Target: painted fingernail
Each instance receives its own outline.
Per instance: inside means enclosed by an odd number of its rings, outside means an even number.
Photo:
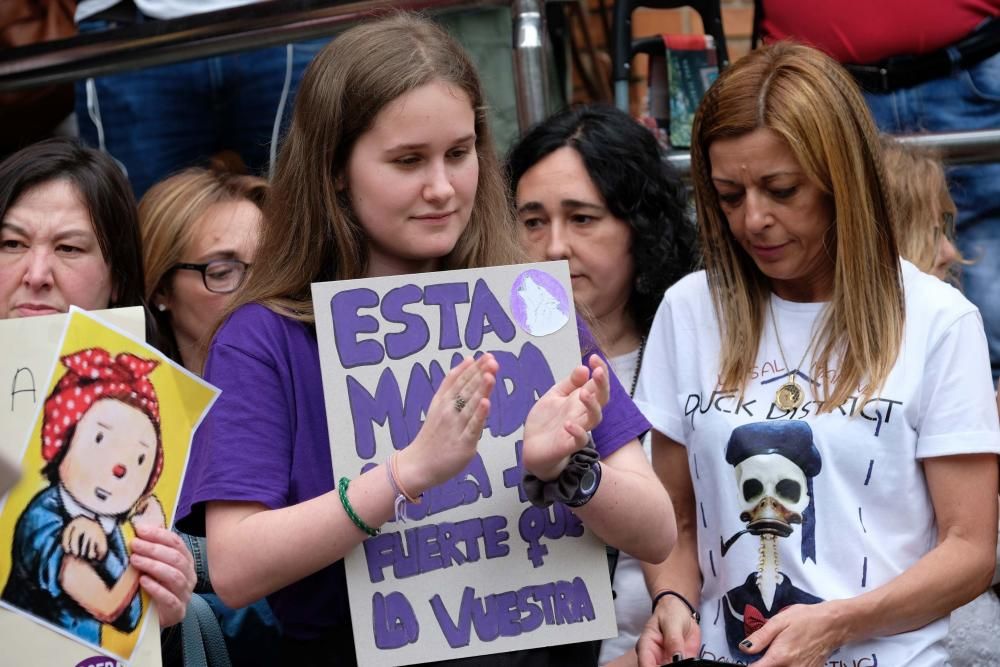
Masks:
[[[680,662],[682,659],[682,654],[678,653],[674,653],[672,657],[672,662]]]
[[[752,643],[749,639],[746,639],[739,643],[741,647],[747,649],[752,648],[753,644]]]

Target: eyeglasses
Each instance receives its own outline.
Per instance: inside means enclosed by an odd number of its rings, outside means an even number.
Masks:
[[[941,224],[935,227],[935,244],[943,237],[954,244],[956,236],[955,225],[955,214],[949,210],[942,213]]]
[[[237,290],[243,282],[250,264],[235,259],[215,260],[206,263],[199,264],[189,263],[176,263],[171,270],[191,270],[200,272],[207,290],[214,293],[225,294],[231,293]]]

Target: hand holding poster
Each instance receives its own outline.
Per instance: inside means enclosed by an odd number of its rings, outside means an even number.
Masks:
[[[489,352],[497,362],[496,383],[481,440],[463,472],[426,492],[420,504],[407,504],[399,519],[386,525],[345,559],[358,661],[362,664],[407,664],[603,638],[616,632],[604,547],[563,504],[541,509],[528,504],[521,488],[524,420],[539,397],[580,364],[580,350],[566,262],[346,281],[313,285],[313,296],[335,477],[352,478],[409,445],[421,431],[434,395],[448,373],[467,356]],[[460,392],[439,399],[449,409],[463,409],[467,397]],[[423,440],[420,445],[433,452],[433,444]]]
[[[48,382],[37,387],[40,400],[23,452],[19,452],[24,478],[4,500],[0,512],[0,579],[2,583],[0,629],[6,637],[24,628],[28,637],[39,637],[32,624],[44,625],[46,642],[18,640],[14,662],[74,666],[101,655],[148,665],[159,664],[159,632],[151,632],[152,647],[147,647],[143,630],[148,619],[149,600],[138,584],[142,573],[131,564],[129,544],[137,533],[148,535],[144,525],[164,529],[170,525],[192,432],[218,392],[148,346],[113,329],[82,311],[71,309],[61,342],[50,350],[57,353]],[[53,631],[73,640],[60,639]]]

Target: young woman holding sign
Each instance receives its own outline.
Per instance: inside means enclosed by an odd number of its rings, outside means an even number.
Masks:
[[[313,282],[507,264],[520,262],[514,224],[486,118],[482,91],[476,72],[459,45],[430,21],[400,14],[346,31],[316,57],[302,81],[289,134],[281,152],[262,233],[258,264],[210,349],[205,376],[224,392],[196,438],[179,512],[181,528],[208,536],[211,577],[224,601],[238,606],[267,594],[287,636],[287,659],[296,664],[354,664],[353,641],[342,558],[391,517],[398,496],[416,496],[460,472],[473,457],[489,410],[498,364],[491,354],[465,360],[445,377],[413,442],[385,464],[352,479],[343,493],[334,488],[310,287]],[[637,439],[647,426],[599,355],[592,356],[541,398],[529,414],[524,431],[523,467],[542,483],[562,478],[568,459],[586,446],[590,429],[603,464],[599,486],[575,512],[602,539],[645,560],[662,561],[673,544],[673,522],[648,525],[644,516],[673,516],[669,500],[647,463]],[[592,664],[597,661],[589,644],[471,659],[474,664]]]

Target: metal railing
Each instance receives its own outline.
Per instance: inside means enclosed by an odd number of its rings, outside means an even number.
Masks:
[[[901,142],[935,151],[947,165],[995,162],[1000,162],[1000,130],[993,129],[961,132],[937,133],[897,136]],[[667,159],[681,174],[687,176],[690,172],[690,153],[677,151],[668,154]]]
[[[489,7],[510,6],[512,17],[516,105],[520,128],[526,128],[546,118],[548,106],[544,13],[545,0],[273,0],[242,7],[166,21],[153,21],[102,32],[89,33],[68,39],[0,51],[0,92],[48,84],[69,82],[77,79],[330,35],[361,21],[394,9],[440,13]],[[1000,161],[1000,129],[902,137],[904,141],[935,149],[948,164]],[[685,153],[674,153],[667,158],[684,174],[690,171],[690,156]]]
[[[0,92],[35,86],[69,82],[83,78],[331,35],[365,19],[393,10],[424,11],[433,14],[489,7],[510,6],[512,15],[514,40],[513,44],[518,118],[522,128],[544,120],[547,108],[543,0],[366,0],[356,1],[330,0],[273,0],[237,8],[164,21],[152,21],[107,31],[84,34],[67,39],[0,51]]]
[[[1000,129],[985,130],[902,136],[898,138],[905,143],[930,149],[937,151],[945,162],[951,164],[970,164],[1000,161]]]

